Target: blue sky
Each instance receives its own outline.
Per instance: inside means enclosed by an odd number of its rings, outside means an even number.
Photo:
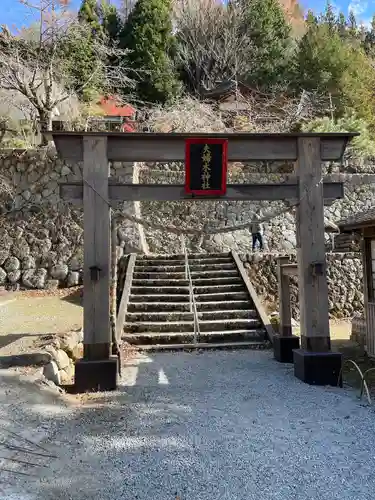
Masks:
[[[331,2],[335,9],[339,11],[340,10],[346,14],[351,10],[355,13],[357,19],[365,23],[369,23],[371,20],[374,13],[375,15],[375,0],[332,0]],[[300,3],[305,8],[310,8],[318,12],[324,10],[326,4],[326,0],[301,0]]]
[[[20,4],[19,0],[0,0],[1,4],[0,17],[0,24],[7,24],[10,26],[20,26],[29,24],[32,19],[30,12],[30,10]],[[375,12],[375,0],[334,0],[333,3],[336,8],[348,13],[349,8],[352,8],[358,18],[359,19],[367,23],[371,20],[372,16]],[[301,5],[305,8],[310,8],[318,12],[323,11],[327,0],[300,0]],[[72,6],[77,8],[80,4],[82,0],[71,0]]]

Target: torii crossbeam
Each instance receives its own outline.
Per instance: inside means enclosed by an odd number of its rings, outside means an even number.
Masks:
[[[225,200],[299,200],[296,219],[298,268],[301,320],[301,348],[294,352],[295,375],[306,382],[314,383],[316,373],[324,366],[327,374],[325,383],[329,383],[339,369],[336,356],[331,353],[330,344],[324,229],[324,202],[343,197],[343,185],[322,178],[322,161],[340,161],[350,138],[358,134],[349,133],[317,134],[188,134],[47,132],[53,139],[59,156],[65,160],[77,162],[83,160],[83,183],[62,183],[60,190],[63,199],[84,205],[84,359],[76,364],[76,387],[81,391],[96,389],[107,390],[116,388],[117,358],[111,357],[110,306],[109,299],[110,277],[110,207],[129,200],[189,201],[193,198],[186,195],[182,186],[164,185],[123,185],[109,180],[108,161],[141,162],[167,162],[184,160],[186,139],[194,137],[208,138],[224,138],[228,140],[228,161],[296,161],[295,178],[283,184],[253,184],[228,186],[226,196],[217,198]],[[93,268],[100,271],[93,274]]]

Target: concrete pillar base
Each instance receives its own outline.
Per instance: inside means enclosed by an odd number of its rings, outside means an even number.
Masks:
[[[278,334],[273,337],[273,341],[274,357],[277,361],[284,363],[293,363],[293,350],[299,349],[300,345],[300,341],[299,337],[291,335],[286,336],[282,336]]]
[[[110,356],[109,359],[89,361],[85,360],[80,360],[75,363],[75,378],[74,389],[76,393],[104,391],[112,391],[117,389],[118,377],[118,356]]]
[[[342,354],[337,352],[312,352],[301,349],[293,350],[294,358],[294,371],[295,377],[311,385],[321,385],[338,386],[342,387],[342,375],[340,375],[342,364]]]

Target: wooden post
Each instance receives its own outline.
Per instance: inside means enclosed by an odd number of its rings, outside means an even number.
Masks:
[[[290,292],[289,275],[284,274],[281,265],[289,263],[289,257],[278,257],[278,284],[279,306],[279,334],[282,336],[291,336],[292,334],[291,313]]]
[[[324,210],[320,139],[315,137],[298,138],[298,169],[300,192],[300,200],[297,219],[298,247],[297,251],[298,265],[301,327],[301,347],[307,351],[320,352],[330,351],[329,316],[328,301],[328,287],[327,283],[324,232]]]
[[[111,246],[110,235],[110,210],[108,194],[108,185],[109,169],[107,155],[107,137],[84,136],[83,140],[84,158],[83,174],[84,222],[84,355],[85,361],[104,360],[109,359],[111,351],[110,316],[110,263],[111,259],[110,250]]]
[[[363,282],[364,304],[364,316],[366,333],[365,344],[367,345],[370,336],[369,334],[371,330],[372,324],[370,326],[369,303],[369,295],[371,288],[372,273],[371,258],[371,244],[369,240],[365,238],[364,230],[362,230],[361,239],[361,253],[363,269]]]

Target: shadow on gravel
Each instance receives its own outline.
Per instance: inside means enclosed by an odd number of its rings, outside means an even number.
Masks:
[[[83,289],[78,289],[80,290],[76,290],[70,294],[63,297],[62,298],[61,300],[69,303],[83,307]]]
[[[0,379],[0,406],[3,425],[14,422],[14,405],[17,405],[17,425],[28,433],[36,425],[49,431],[49,437],[39,444],[45,449],[37,449],[38,455],[26,453],[21,449],[17,450],[13,456],[18,462],[6,460],[1,464],[2,451],[0,443],[0,498],[9,498],[2,495],[2,486],[13,487],[21,496],[16,498],[30,499],[24,493],[32,494],[31,500],[66,500],[74,498],[95,500],[113,498],[106,495],[106,484],[110,484],[110,489],[123,493],[116,498],[126,498],[126,485],[129,480],[138,481],[131,469],[131,461],[145,452],[144,446],[140,444],[131,445],[133,439],[140,439],[139,429],[142,428],[142,439],[147,437],[149,445],[163,448],[163,438],[160,434],[160,430],[168,419],[168,414],[189,415],[191,409],[182,407],[172,399],[167,386],[158,389],[158,371],[160,367],[155,364],[152,371],[148,370],[148,374],[140,372],[136,387],[120,386],[118,391],[112,393],[88,394],[77,397],[59,395],[49,390],[48,384],[42,384],[42,390],[35,383],[24,380],[8,372],[5,379]],[[13,391],[22,391],[22,405],[15,401],[7,405],[1,404]],[[142,391],[142,385],[150,382],[149,376],[155,376],[155,387],[147,391]],[[154,411],[146,411],[146,405],[152,399]],[[108,454],[113,462],[113,470],[108,469]],[[129,465],[121,466],[124,461],[124,456],[128,457]],[[106,442],[105,450],[99,443]],[[131,496],[132,500],[137,500],[138,496]],[[5,473],[5,469],[14,471]],[[120,464],[119,469],[115,464]]]
[[[5,347],[29,334],[25,334],[19,333],[20,334],[15,333],[17,334],[10,334],[2,336],[0,336],[0,349]]]
[[[0,335],[0,349],[6,347],[11,344],[21,339],[27,337],[40,338],[57,335],[54,333],[45,333],[47,332],[38,333],[32,332],[34,333],[13,333],[6,335]]]
[[[375,485],[371,463],[375,442],[373,431],[367,424],[368,410],[359,406],[357,401],[343,396],[342,390],[309,387],[294,378],[292,367],[276,365],[269,353],[241,353],[144,356],[127,364],[124,370],[124,380],[118,391],[64,398],[41,391],[33,383],[19,382],[14,376],[7,376],[0,388],[0,396],[7,397],[6,392],[22,387],[24,396],[22,405],[15,398],[10,405],[0,405],[0,414],[13,418],[14,405],[18,404],[17,419],[24,428],[45,427],[50,435],[42,444],[49,454],[57,457],[43,460],[44,467],[32,468],[25,464],[14,465],[21,473],[34,473],[37,477],[25,477],[15,474],[4,475],[2,481],[10,481],[22,491],[35,495],[29,500],[115,500],[222,499],[276,498],[282,484],[278,472],[293,485],[298,484],[298,498],[307,498],[309,487],[323,492],[329,478],[341,485],[343,467],[361,466],[361,473],[346,484],[348,498],[360,498],[353,493],[360,483],[367,480],[369,489]],[[319,464],[309,471],[311,477],[306,487],[298,481],[304,473],[309,454],[315,458],[311,446],[316,450]],[[354,428],[360,429],[358,442],[352,437]],[[329,492],[321,500],[337,499]],[[297,498],[287,493],[284,498]],[[25,460],[21,453],[16,457]]]

